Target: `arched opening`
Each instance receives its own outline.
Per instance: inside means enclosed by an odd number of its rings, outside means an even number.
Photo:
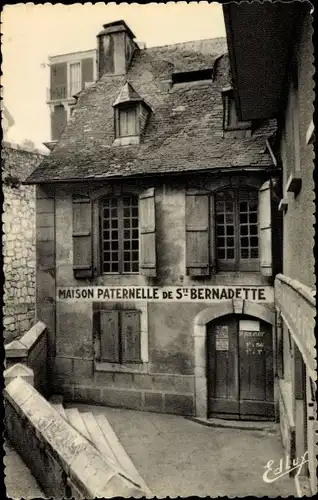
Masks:
[[[210,417],[269,420],[275,418],[274,397],[273,348],[273,339],[275,320],[275,315],[269,308],[263,305],[247,301],[229,301],[223,301],[200,312],[196,317],[194,323],[195,379],[195,392],[196,416],[204,418]]]

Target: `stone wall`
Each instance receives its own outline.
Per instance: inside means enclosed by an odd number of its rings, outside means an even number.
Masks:
[[[5,282],[4,287],[4,336],[6,343],[20,336],[30,328],[35,323],[35,240],[36,236],[35,219],[35,186],[25,186],[20,183],[36,168],[46,154],[39,151],[30,151],[10,143],[3,143],[2,158],[2,174],[4,199],[3,212],[3,249]]]

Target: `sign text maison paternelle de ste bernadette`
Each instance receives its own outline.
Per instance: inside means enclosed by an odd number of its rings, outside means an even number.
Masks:
[[[114,286],[110,287],[100,286],[94,286],[90,287],[59,287],[57,290],[57,300],[85,300],[108,301],[178,301],[190,302],[197,301],[218,301],[236,299],[241,299],[256,302],[269,303],[273,302],[273,288],[269,286],[258,287],[238,286],[215,286],[187,287],[172,287],[128,286]]]

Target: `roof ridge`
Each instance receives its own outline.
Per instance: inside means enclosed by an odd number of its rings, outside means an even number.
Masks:
[[[181,42],[179,42],[171,44],[159,45],[148,47],[147,47],[144,49],[140,49],[141,51],[146,50],[146,51],[149,50],[158,48],[169,47],[179,45],[190,44],[190,43],[207,41],[216,40],[222,40],[226,41],[227,40],[225,36],[224,37],[206,38],[202,39],[198,39]]]

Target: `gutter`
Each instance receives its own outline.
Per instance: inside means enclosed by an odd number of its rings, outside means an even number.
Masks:
[[[276,167],[271,165],[257,166],[252,166],[251,165],[244,167],[227,167],[211,169],[204,168],[199,170],[189,170],[177,172],[157,172],[143,173],[131,175],[117,175],[105,177],[78,178],[60,179],[53,180],[51,179],[36,181],[29,181],[25,180],[20,184],[24,185],[34,185],[57,184],[97,182],[105,182],[123,180],[129,180],[152,177],[153,178],[166,176],[184,176],[189,174],[193,175],[194,174],[220,174],[252,172],[269,172],[276,171]]]

